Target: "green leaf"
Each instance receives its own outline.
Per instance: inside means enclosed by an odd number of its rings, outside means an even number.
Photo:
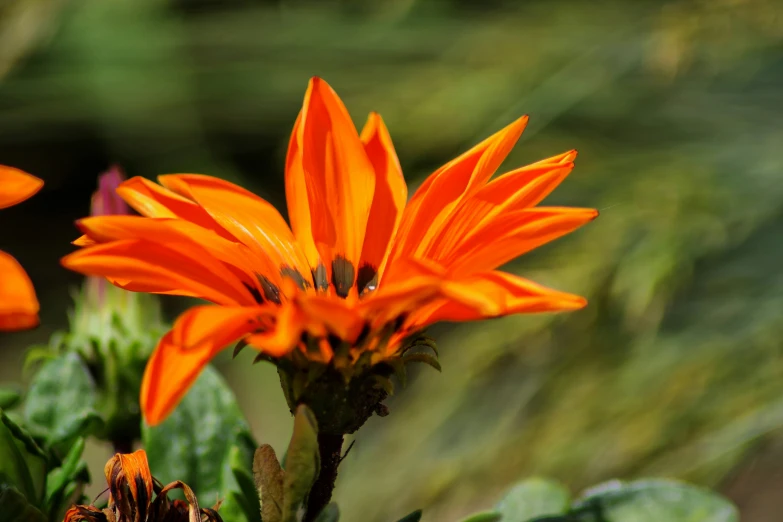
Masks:
[[[306,405],[299,405],[295,413],[293,434],[288,449],[286,459],[286,466],[283,483],[284,498],[282,522],[295,522],[304,506],[305,501],[320,469],[320,460],[317,436],[317,422],[313,413]]]
[[[407,515],[398,521],[399,522],[419,522],[422,516],[423,512],[421,509],[419,509]]]
[[[495,507],[496,511],[502,516],[502,520],[512,522],[521,522],[543,516],[563,514],[568,511],[570,498],[570,494],[563,486],[556,482],[539,478],[531,478],[515,485]]]
[[[77,437],[91,434],[100,424],[101,420],[95,408],[96,397],[95,384],[87,368],[76,353],[68,353],[49,360],[42,366],[33,379],[24,404],[23,413],[26,424],[34,435],[44,440],[47,446],[64,446],[68,448]]]
[[[260,500],[260,507],[261,517],[264,522],[280,522],[283,516],[284,494],[284,473],[273,449],[270,445],[264,444],[257,449],[254,456],[253,467],[254,482],[257,493],[256,498]]]
[[[15,406],[20,402],[22,398],[22,393],[20,389],[14,388],[6,388],[0,388],[0,409],[9,409]]]
[[[79,481],[80,477],[85,473],[86,467],[86,463],[81,458],[85,446],[85,442],[84,438],[79,438],[70,449],[63,462],[62,466],[50,471],[47,476],[46,486],[46,505],[49,513],[55,513],[68,507],[66,504],[69,496],[66,492],[71,488],[68,487]]]
[[[153,476],[165,484],[180,479],[194,490],[202,506],[210,506],[220,499],[225,500],[219,511],[225,522],[246,521],[241,499],[242,489],[236,478],[237,469],[250,475],[255,444],[250,435],[249,427],[236,402],[234,395],[218,372],[212,366],[207,366],[179,405],[163,423],[154,427],[142,426],[142,439]]]
[[[249,522],[262,522],[261,511],[259,504],[259,496],[256,490],[253,477],[247,472],[244,460],[244,452],[235,446],[233,448],[230,456],[231,468],[240,491],[233,492],[229,495],[234,497],[234,502],[241,506],[246,520]]]
[[[26,431],[15,423],[0,409],[0,461],[0,482],[12,486],[20,493],[33,505],[39,505],[43,503],[47,460],[45,455]]]
[[[487,511],[472,515],[462,521],[463,522],[500,522],[503,517],[499,512],[495,511]]]
[[[315,520],[315,522],[339,522],[340,514],[338,506],[336,503],[330,503],[324,508]]]
[[[31,505],[27,498],[13,486],[0,482],[0,522],[47,522],[46,516],[39,510],[35,506]]]
[[[666,520],[681,522],[739,522],[738,510],[727,500],[708,490],[677,481],[653,479],[624,483],[617,481],[604,484],[588,492],[586,496],[574,505],[576,509],[584,509],[590,506],[597,507],[606,522],[658,522]]]

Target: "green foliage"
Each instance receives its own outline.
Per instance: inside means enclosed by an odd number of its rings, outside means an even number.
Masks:
[[[472,515],[462,520],[462,522],[501,522],[503,515],[502,515],[496,511],[486,511],[488,512],[483,512]]]
[[[422,519],[423,511],[419,509],[407,515],[398,521],[399,522],[418,522]]]
[[[247,517],[245,506],[258,501],[241,498],[245,490],[238,480],[250,475],[255,444],[249,432],[249,427],[225,381],[210,365],[203,372],[177,408],[163,423],[155,427],[143,426],[142,438],[153,476],[165,484],[177,480],[187,483],[204,504],[225,500],[219,511],[225,522],[252,522],[257,519]]]
[[[47,456],[25,430],[10,419],[4,412],[0,411],[0,475],[0,482],[14,486],[32,505],[41,506],[44,500],[46,479]]]
[[[32,381],[23,408],[24,419],[32,433],[47,445],[59,447],[69,447],[77,437],[89,435],[101,425],[101,419],[95,408],[96,398],[96,385],[80,356],[71,352],[51,358],[42,365]]]
[[[574,505],[573,509],[575,513],[592,511],[600,514],[599,522],[658,522],[664,520],[682,522],[739,522],[739,515],[736,508],[728,501],[710,491],[680,482],[663,480],[640,480],[627,483],[613,482],[598,486]]]
[[[13,520],[60,522],[66,509],[74,502],[81,500],[83,484],[89,480],[86,464],[81,458],[84,448],[84,438],[77,438],[68,450],[64,460],[60,461],[54,448],[48,446],[40,447],[24,427],[16,423],[0,409],[0,503],[0,521]],[[26,518],[2,518],[5,517],[18,516],[22,513]]]
[[[285,459],[285,469],[283,481],[283,501],[282,522],[295,522],[300,519],[307,497],[320,469],[320,461],[318,441],[317,437],[318,431],[317,422],[313,413],[306,405],[300,405],[295,412],[294,423],[294,429]]]
[[[14,487],[3,481],[0,481],[0,522],[48,522],[46,516],[38,509],[31,504],[25,496]]]
[[[86,464],[81,458],[84,451],[85,443],[83,438],[78,438],[66,455],[60,467],[50,470],[47,475],[46,482],[46,493],[47,505],[51,513],[58,513],[78,499],[81,493],[79,479],[88,480]]]
[[[522,482],[512,488],[496,507],[497,512],[488,512],[472,516],[463,522],[643,522],[740,522],[737,510],[730,502],[711,492],[682,482],[662,480],[641,480],[628,483],[614,481],[594,487],[583,495],[581,499],[571,503],[569,494],[559,483],[539,478],[534,478]]]
[[[567,512],[570,502],[570,494],[563,486],[555,482],[538,478],[531,478],[513,487],[503,499],[495,506],[495,510],[506,520],[513,521],[513,520],[524,521],[545,515]]]
[[[7,410],[12,408],[20,403],[22,399],[22,392],[15,388],[2,387],[4,388],[0,388],[0,409]]]

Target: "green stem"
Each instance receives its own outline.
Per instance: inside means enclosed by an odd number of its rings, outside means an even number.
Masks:
[[[313,522],[321,512],[330,502],[338,473],[338,467],[342,458],[343,435],[337,435],[326,433],[318,433],[318,441],[321,465],[318,476],[309,494],[306,512],[303,522]]]

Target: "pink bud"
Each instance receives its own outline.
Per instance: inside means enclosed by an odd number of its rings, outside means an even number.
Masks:
[[[91,216],[114,215],[123,215],[131,213],[129,206],[117,194],[116,189],[125,179],[120,166],[114,165],[107,171],[98,176],[98,190],[93,193],[91,203]],[[103,305],[108,283],[104,278],[89,276],[86,281],[87,291],[90,301],[99,307]]]
[[[92,195],[91,215],[95,216],[106,215],[117,215],[130,214],[130,210],[128,206],[120,197],[116,192],[117,187],[123,182],[125,178],[119,166],[114,165],[110,169],[99,176],[98,181],[98,190]]]

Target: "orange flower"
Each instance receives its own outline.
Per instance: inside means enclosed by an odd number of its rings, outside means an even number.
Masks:
[[[248,191],[221,179],[195,174],[160,175],[159,185],[138,177],[126,181],[116,191],[143,216],[106,216],[81,219],[77,224],[84,234],[75,244],[88,247],[63,258],[64,266],[85,274],[100,275],[128,290],[199,297],[217,305],[196,306],[184,313],[161,341],[147,367],[140,401],[148,423],[158,423],[173,409],[204,366],[226,345],[241,339],[272,360],[314,360],[341,368],[369,359],[373,365],[398,355],[411,335],[437,321],[466,321],[510,314],[582,309],[585,299],[546,288],[514,275],[496,271],[497,267],[592,220],[598,212],[588,208],[534,207],[572,171],[575,150],[509,172],[489,181],[523,131],[528,118],[523,117],[437,170],[425,181],[407,204],[407,188],[388,132],[380,116],[373,113],[359,135],[340,99],[324,80],[312,78],[289,143],[285,177],[290,226],[272,205]]]
[[[117,454],[108,461],[104,470],[110,493],[108,507],[103,510],[91,505],[75,505],[66,512],[64,522],[191,522],[195,520],[202,520],[206,522],[223,522],[216,511],[219,506],[212,508],[200,508],[195,495],[189,486],[177,480],[164,487],[151,475],[145,450],[139,450],[131,454]],[[167,497],[168,491],[181,488],[187,501],[176,500],[170,501]]]
[[[27,329],[37,326],[39,322],[38,316],[39,306],[32,283],[22,267],[12,256],[0,251],[0,331],[13,331]],[[43,181],[33,176],[15,168],[0,165],[0,210],[22,202],[37,193],[43,185]]]

